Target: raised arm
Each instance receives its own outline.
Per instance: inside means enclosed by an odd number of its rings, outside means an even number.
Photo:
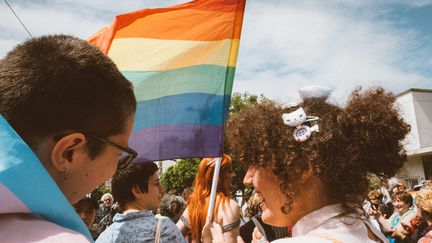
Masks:
[[[240,232],[240,208],[238,204],[234,200],[230,200],[229,205],[229,210],[225,210],[227,211],[223,218],[223,227],[222,225],[223,234],[225,241],[225,242],[232,243],[236,243],[237,241],[237,237],[239,236]]]

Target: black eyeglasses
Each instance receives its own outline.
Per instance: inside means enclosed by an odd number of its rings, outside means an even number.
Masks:
[[[117,169],[123,169],[127,167],[137,156],[138,155],[136,151],[128,147],[124,147],[104,138],[93,134],[80,132],[86,136],[96,139],[101,142],[108,144],[117,148],[123,151],[121,155],[119,156]],[[67,135],[60,135],[54,136],[54,140],[58,140],[70,134],[65,134]]]
[[[118,161],[118,169],[123,169],[127,167],[137,156],[137,152],[131,148],[129,147],[124,147],[102,137],[92,134],[86,133],[82,133],[86,136],[88,136],[96,139],[100,141],[113,146],[123,151],[121,155],[119,156]]]

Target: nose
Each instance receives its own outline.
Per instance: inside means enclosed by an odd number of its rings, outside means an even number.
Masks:
[[[243,184],[247,186],[253,186],[253,177],[255,170],[254,168],[248,168],[248,169],[243,180]]]

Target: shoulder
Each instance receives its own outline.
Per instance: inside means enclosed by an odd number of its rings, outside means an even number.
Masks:
[[[161,238],[162,238],[168,242],[185,242],[185,240],[180,231],[178,227],[174,223],[171,219],[167,218],[162,218],[158,219],[161,220]]]
[[[115,222],[101,232],[96,241],[97,242],[109,242],[113,241],[113,237],[114,235],[118,235],[117,231],[116,233],[116,229],[117,223]]]
[[[239,219],[240,219],[240,207],[237,202],[231,199],[230,200],[230,201],[226,203],[226,205],[225,206],[229,208],[229,209],[226,216],[228,220],[229,219],[233,219],[226,222],[230,222],[235,221]]]
[[[377,229],[368,222],[354,216],[339,216],[326,221],[309,232],[306,235],[310,237],[320,238],[321,239],[332,242],[374,242],[380,240],[385,242],[385,236]]]
[[[419,239],[417,243],[428,243],[432,242],[432,235],[426,234],[428,235],[426,235],[423,237]]]
[[[162,218],[157,218],[157,220],[161,220],[161,223],[162,227],[170,228],[174,228],[173,227],[177,229],[177,226],[175,224],[170,218],[166,217],[160,217]]]
[[[415,219],[421,217],[417,210],[415,208],[411,208],[413,209],[409,209],[411,210],[405,214],[407,215],[404,215],[402,221],[406,223],[406,222],[410,222]]]
[[[229,205],[232,210],[235,210],[240,211],[240,207],[239,205],[235,200],[231,199],[230,198]]]
[[[32,242],[38,239],[38,241],[55,242],[90,242],[87,238],[79,233],[65,228],[37,217],[30,214],[10,214],[6,215],[0,215],[0,239],[8,239],[9,241],[24,242]]]

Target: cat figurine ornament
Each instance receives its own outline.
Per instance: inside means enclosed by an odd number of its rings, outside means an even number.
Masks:
[[[293,132],[293,136],[296,141],[301,142],[308,140],[313,132],[319,132],[319,128],[317,124],[311,127],[307,126],[308,125],[303,125],[303,123],[312,121],[319,120],[319,117],[315,116],[307,116],[303,108],[300,108],[290,113],[286,113],[282,115],[283,122],[287,125],[296,128]]]

